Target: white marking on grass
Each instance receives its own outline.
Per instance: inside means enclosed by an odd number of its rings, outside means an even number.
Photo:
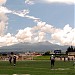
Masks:
[[[50,69],[53,70],[70,70],[70,68],[58,68],[56,69]]]
[[[29,74],[12,74],[15,75],[31,75]]]

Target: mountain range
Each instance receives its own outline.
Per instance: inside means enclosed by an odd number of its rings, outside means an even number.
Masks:
[[[55,44],[53,44],[47,41],[44,42],[32,43],[27,42],[15,44],[10,46],[6,46],[0,47],[0,52],[10,52],[14,51],[19,52],[29,52],[27,51],[33,52],[34,51],[39,52],[43,52],[57,50],[62,50],[62,52],[66,51],[69,46],[67,45],[63,46]]]

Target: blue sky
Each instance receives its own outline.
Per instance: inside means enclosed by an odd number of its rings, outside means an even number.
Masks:
[[[74,37],[75,39],[74,33],[75,29],[74,24],[75,26],[74,21],[74,17],[75,17],[74,13],[75,5],[74,0],[69,0],[65,1],[61,0],[62,1],[58,0],[37,0],[39,1],[35,0],[0,0],[0,14],[5,13],[1,17],[5,16],[6,17],[6,21],[3,19],[1,19],[1,26],[3,21],[4,23],[4,25],[0,27],[4,27],[3,30],[0,28],[1,29],[0,31],[1,35],[0,40],[1,40],[0,42],[4,44],[5,41],[7,43],[4,45],[10,45],[14,44],[14,42],[18,43],[21,42],[30,42],[35,41],[33,42],[49,41],[52,43],[62,45],[75,45]],[[7,39],[8,35],[9,37],[8,41],[6,41]],[[73,36],[71,37],[67,38],[69,37],[67,36]],[[14,40],[15,37],[15,41]],[[5,38],[6,40],[4,40]],[[11,39],[11,43],[10,41]],[[2,46],[4,46],[3,44]],[[61,35],[62,34],[64,35]],[[62,42],[63,41],[65,42]]]
[[[6,7],[12,10],[20,11],[21,10],[28,9],[30,11],[29,15],[31,15],[41,19],[41,20],[46,22],[47,23],[59,28],[61,28],[65,26],[67,24],[68,24],[72,27],[74,27],[74,5],[69,5],[61,3],[60,4],[58,3],[46,4],[48,3],[37,3],[33,5],[29,5],[24,3],[25,1],[26,0],[19,1],[21,0],[18,0],[14,1],[16,0],[13,1],[7,0],[7,3],[5,5]],[[14,29],[16,32],[16,29],[18,30],[18,28],[23,28],[22,29],[26,27],[31,27],[37,24],[35,23],[31,20],[26,18],[19,17],[15,15],[11,14],[8,14],[9,20],[9,27],[8,31],[9,29],[12,34],[14,32],[15,33],[12,28],[13,27],[15,27],[15,25],[19,27],[17,28]]]

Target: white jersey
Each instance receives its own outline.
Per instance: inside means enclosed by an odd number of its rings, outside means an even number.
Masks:
[[[54,57],[51,57],[51,60],[54,60]]]

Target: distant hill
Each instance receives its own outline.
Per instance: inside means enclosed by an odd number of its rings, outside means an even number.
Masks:
[[[62,46],[55,44],[53,44],[47,41],[43,42],[33,43],[24,42],[26,43],[19,43],[14,45],[8,46],[0,47],[0,52],[8,52],[15,51],[20,52],[18,51],[22,52],[26,52],[31,51],[32,52],[33,51],[42,52],[52,50],[50,51],[61,49],[59,50],[66,51],[69,46]]]

